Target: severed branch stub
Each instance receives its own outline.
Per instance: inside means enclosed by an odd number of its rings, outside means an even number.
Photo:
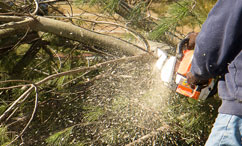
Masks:
[[[11,22],[0,25],[0,29],[15,28],[21,28],[28,25],[29,23],[33,22],[33,18],[27,17],[28,18],[25,18],[21,21],[11,21]]]

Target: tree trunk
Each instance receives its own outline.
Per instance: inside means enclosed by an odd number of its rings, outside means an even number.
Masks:
[[[39,16],[37,16],[34,22],[29,25],[32,30],[46,32],[61,36],[69,39],[81,42],[85,44],[97,46],[101,47],[114,52],[122,52],[126,55],[135,55],[140,54],[145,52],[145,50],[144,49],[140,47],[120,39],[110,36],[98,33],[73,25],[69,23],[64,22],[43,17]]]

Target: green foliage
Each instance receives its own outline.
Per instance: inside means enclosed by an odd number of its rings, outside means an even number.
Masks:
[[[177,135],[180,135],[181,138],[178,142],[182,143],[183,141],[181,139],[185,139],[185,144],[182,145],[204,145],[205,142],[209,134],[215,119],[217,115],[217,111],[219,106],[222,102],[216,97],[212,97],[204,101],[199,101],[188,98],[186,97],[176,96],[172,98],[170,98],[169,104],[166,110],[167,110],[166,117],[169,122],[170,120],[171,125],[173,125],[172,130],[177,131]]]
[[[104,7],[106,11],[108,11],[110,13],[114,12],[115,9],[117,9],[118,4],[120,0],[110,0],[108,1],[104,3],[102,2],[104,5],[106,3],[106,6]]]
[[[197,0],[199,1],[184,0],[180,0],[172,3],[168,6],[168,10],[166,14],[165,14],[161,17],[157,27],[150,33],[150,39],[156,40],[160,40],[164,38],[168,33],[168,37],[169,35],[168,31],[169,32],[173,32],[171,33],[175,34],[181,30],[176,30],[180,27],[180,29],[186,26],[191,27],[189,28],[194,28],[198,26],[201,26],[207,17],[208,13],[216,1],[215,0],[209,1]]]
[[[66,77],[64,76],[59,78],[58,78],[56,83],[57,87],[57,89],[61,90],[62,88],[62,86]]]
[[[18,54],[14,51],[13,51],[9,52],[10,53],[3,55],[5,56],[1,56],[0,65],[1,72],[2,71],[7,72],[7,73],[11,72],[12,68],[13,68],[15,63],[17,62],[16,60],[20,59],[20,55],[19,57]]]
[[[7,131],[7,127],[0,127],[0,140],[1,144],[2,144],[10,140],[6,133]]]
[[[208,14],[217,1],[218,0],[205,0],[207,1],[202,0],[198,0],[196,1],[197,3],[193,11],[194,12],[194,16],[197,20],[198,18],[200,22],[204,22],[206,19]]]
[[[103,138],[106,143],[113,144],[113,145],[117,144],[121,137],[122,131],[121,133],[121,128],[119,127],[115,128],[111,127],[113,128],[108,129],[103,135],[104,138]]]
[[[7,131],[8,133],[7,127],[1,126],[0,124],[0,145],[2,146],[6,146],[11,142],[11,138],[8,136]],[[13,144],[12,144],[8,146],[13,146]]]
[[[81,3],[84,4],[88,3],[91,7],[92,6],[97,4],[102,6],[104,8],[102,9],[110,13],[111,14],[113,13],[115,9],[117,9],[118,4],[120,0],[75,0],[76,5],[77,4]]]
[[[171,31],[175,31],[178,26],[182,25],[183,21],[184,18],[188,16],[191,6],[191,4],[194,2],[190,0],[184,0],[180,2],[176,2],[170,5],[167,13],[167,17],[162,17],[158,25],[150,34],[150,38],[156,40],[161,38],[161,36],[164,36],[166,32]]]
[[[67,142],[70,142],[68,141],[72,132],[73,127],[68,127],[70,128],[67,128],[63,130],[56,133],[55,133],[47,138],[46,141],[47,142],[49,146],[67,146],[71,145]]]
[[[41,47],[37,54],[30,57],[33,57],[23,69],[14,76],[11,73],[14,67],[17,65],[31,45],[25,44],[21,45],[16,49],[1,57],[0,62],[0,70],[1,68],[0,76],[1,80],[9,80],[13,79],[22,80],[26,80],[36,82],[50,75],[70,70],[79,67],[87,67],[87,60],[84,56],[85,53],[93,54],[94,57],[99,56],[95,53],[87,51],[88,47],[80,47],[79,43],[45,33],[41,39],[49,42],[44,49]],[[64,76],[49,81],[43,86],[39,86],[39,104],[44,103],[42,104],[48,107],[45,103],[49,103],[51,101],[51,106],[45,110],[41,109],[38,105],[38,113],[34,116],[38,121],[32,121],[31,125],[38,125],[45,122],[45,119],[55,121],[59,117],[63,116],[58,113],[53,118],[47,114],[53,114],[52,108],[49,108],[53,105],[64,108],[66,112],[72,112],[72,108],[68,102],[73,101],[79,93],[73,94],[73,92],[78,92],[81,88],[79,84],[81,84],[91,78],[99,74],[98,70],[87,72],[80,72],[80,74]],[[4,112],[8,106],[9,101],[14,101],[26,90],[26,86],[22,88],[18,88],[2,91],[0,93],[1,94],[0,115]],[[29,113],[31,113],[33,109],[33,98],[36,94],[33,92],[21,105],[20,103],[18,110],[14,113],[14,117],[29,117]],[[68,135],[71,131],[71,129],[65,129],[64,131],[58,132],[54,136],[49,138],[48,141],[49,145],[61,143],[61,144],[68,143]],[[5,87],[25,84],[25,82],[13,82],[9,83],[0,84],[0,87]],[[89,65],[93,65],[99,62],[101,59],[90,59]],[[35,129],[27,130],[29,133],[33,132],[29,137],[35,137],[36,135],[35,130],[41,127],[38,127]],[[60,129],[57,124],[54,124],[48,133]],[[6,141],[0,140],[0,142],[7,142],[7,132],[4,134],[0,134]],[[22,129],[22,125],[12,130],[17,133]],[[90,115],[89,120],[95,120],[95,115]],[[60,106],[54,101],[60,101],[64,104]],[[14,123],[15,119],[11,118],[8,122]],[[81,143],[77,143],[78,145],[82,145]],[[77,104],[81,106],[80,103]]]
[[[129,20],[135,19],[136,20],[138,18],[142,18],[139,16],[143,15],[143,14],[146,10],[146,3],[145,2],[141,2],[137,4],[133,7],[133,8],[130,14],[129,15]]]
[[[3,104],[1,105],[0,106],[0,114],[2,114],[7,108],[8,107],[7,104]]]
[[[99,120],[102,115],[104,115],[105,111],[101,108],[97,106],[86,106],[82,108],[85,110],[86,110],[86,112],[85,116],[88,122],[91,122]]]

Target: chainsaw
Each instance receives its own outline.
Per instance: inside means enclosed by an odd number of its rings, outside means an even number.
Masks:
[[[188,84],[186,76],[189,71],[190,73],[191,66],[194,50],[188,50],[186,46],[189,40],[188,38],[185,38],[178,43],[176,50],[176,55],[174,56],[170,55],[164,51],[158,48],[157,47],[156,53],[159,58],[157,61],[155,65],[158,70],[159,70],[161,79],[166,85],[170,85],[174,90],[175,88],[176,93],[198,100],[199,99],[204,100],[212,96],[217,93],[217,83],[215,79],[210,79],[206,87],[199,85],[191,86]]]

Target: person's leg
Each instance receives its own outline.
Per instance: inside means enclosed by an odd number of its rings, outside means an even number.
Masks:
[[[206,146],[242,146],[242,116],[238,116],[225,114],[219,114],[215,122],[210,135],[205,145]]]

